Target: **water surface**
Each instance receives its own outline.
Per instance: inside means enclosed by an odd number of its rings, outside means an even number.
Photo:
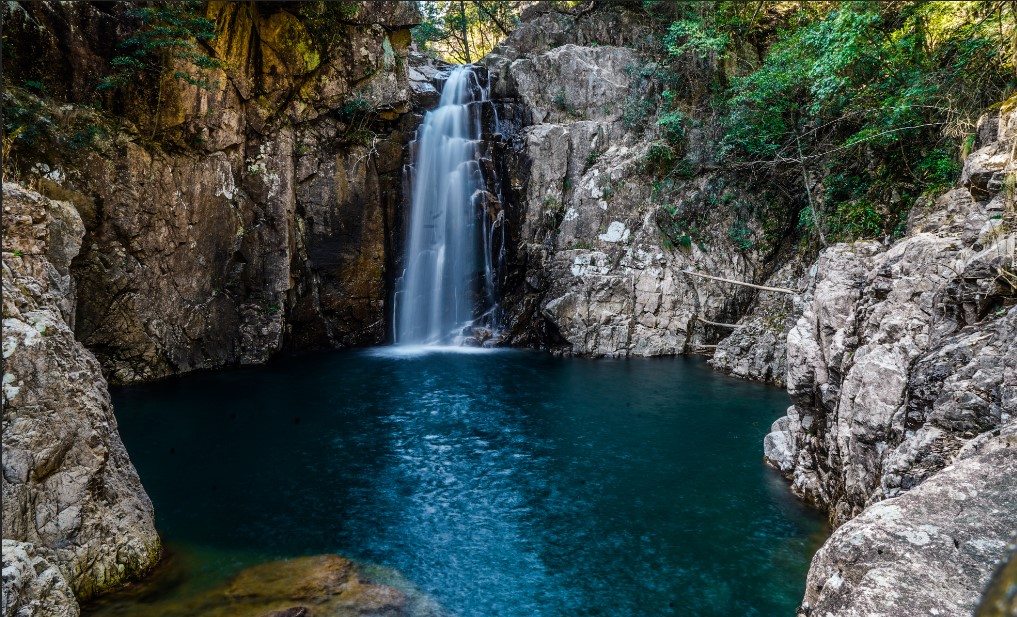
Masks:
[[[172,549],[187,556],[189,583],[166,591],[166,597],[187,593],[246,564],[279,557],[334,552],[399,573],[457,617],[505,616],[792,615],[802,595],[808,562],[826,532],[821,517],[803,507],[761,459],[762,437],[789,402],[784,391],[718,375],[698,359],[614,360],[561,359],[533,352],[423,353],[397,349],[325,354],[287,359],[266,367],[211,373],[114,390],[114,402],[124,442],[156,507],[158,529]],[[115,613],[145,615],[152,606],[125,603]]]

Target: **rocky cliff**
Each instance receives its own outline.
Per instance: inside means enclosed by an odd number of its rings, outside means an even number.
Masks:
[[[691,166],[676,183],[665,182],[651,167],[661,130],[630,95],[647,87],[649,29],[634,12],[612,8],[571,16],[536,5],[509,38],[484,60],[498,117],[486,119],[485,169],[505,228],[504,342],[596,357],[711,352],[714,367],[734,374],[788,386],[794,404],[766,438],[766,457],[791,478],[795,492],[828,511],[839,528],[812,565],[803,611],[808,614],[866,614],[881,605],[902,613],[969,611],[1016,524],[1012,485],[1015,372],[1013,169],[1015,117],[1011,110],[985,117],[959,187],[915,207],[902,240],[832,245],[818,257],[763,228],[756,210],[767,198],[717,164],[718,126],[704,115],[688,126],[682,156]],[[371,2],[333,23],[335,36],[322,41],[308,17],[288,3],[209,3],[206,15],[217,27],[207,52],[225,62],[205,89],[164,77],[158,113],[113,119],[80,106],[123,39],[136,27],[102,3],[5,3],[5,34],[20,57],[8,76],[17,83],[41,83],[61,106],[48,103],[51,125],[99,128],[87,149],[41,148],[30,162],[31,179],[63,209],[70,202],[85,226],[80,256],[55,258],[63,291],[32,302],[56,305],[44,328],[72,327],[115,383],[147,380],[196,369],[263,361],[279,350],[379,343],[385,339],[403,222],[403,165],[420,110],[436,102],[436,70],[408,49],[416,12],[406,2]],[[29,533],[28,519],[19,519],[4,579],[9,568],[24,593],[89,594],[89,579],[63,565],[70,558]],[[937,588],[910,594],[886,581],[941,572]],[[46,494],[39,504],[75,503],[89,493],[78,485],[67,494]],[[5,104],[36,105],[39,99],[21,87],[5,92]],[[59,357],[88,364],[65,335]],[[74,529],[74,510],[54,517],[62,534]],[[5,515],[8,489],[7,409],[5,405]],[[128,557],[122,575],[144,567],[141,557]],[[53,230],[68,228],[69,212],[52,220]],[[93,443],[72,441],[59,459]],[[98,581],[116,582],[107,563]],[[43,456],[44,478],[59,477]]]
[[[803,315],[788,336],[788,388],[795,404],[767,438],[767,457],[793,478],[795,491],[831,511],[834,522],[844,522],[870,504],[913,487],[945,466],[968,439],[1012,422],[1017,405],[1014,338],[1017,333],[1017,309],[1013,308],[1015,243],[1012,193],[1002,190],[1004,176],[1013,173],[1014,113],[984,120],[999,130],[966,161],[963,185],[914,210],[907,238],[888,246],[873,242],[837,245],[824,252],[813,269]]]
[[[906,238],[890,245],[872,242],[836,245],[823,252],[811,272],[802,315],[788,335],[788,385],[794,404],[774,425],[764,444],[767,459],[791,478],[794,491],[828,511],[834,524],[843,525],[814,559],[804,606],[806,614],[860,615],[894,606],[904,615],[936,609],[945,615],[971,611],[990,574],[992,559],[999,557],[1017,527],[1015,421],[1017,414],[1017,319],[1013,182],[1017,115],[1009,104],[999,113],[982,118],[979,148],[967,158],[960,186],[914,209]],[[887,587],[888,576],[915,579],[915,585],[893,585],[901,590],[913,589],[932,572],[938,587],[923,593],[896,591]]]
[[[160,557],[161,547],[154,525],[152,506],[121,442],[106,385],[96,358],[75,339],[70,326],[75,310],[74,284],[70,275],[71,260],[77,255],[85,228],[72,204],[50,200],[6,182],[3,188],[3,476],[3,615],[77,615],[76,597],[84,599],[117,586],[148,571]]]
[[[223,61],[206,89],[163,74],[157,107],[130,99],[121,116],[99,112],[87,105],[118,46],[139,27],[126,16],[128,4],[40,2],[4,4],[5,112],[23,119],[33,146],[14,150],[23,180],[53,200],[11,184],[4,185],[3,615],[78,615],[77,603],[145,573],[161,555],[150,503],[119,439],[103,372],[113,383],[146,380],[196,369],[263,361],[279,350],[381,342],[385,335],[386,298],[401,224],[402,170],[407,137],[420,119],[410,111],[417,95],[425,106],[435,89],[422,77],[413,92],[406,55],[416,10],[406,2],[372,2],[328,25],[329,41],[312,36],[313,24],[286,3],[209,3],[205,12],[218,31],[208,54]],[[184,63],[173,69],[191,75],[196,68]]]
[[[657,136],[652,123],[632,120],[632,93],[648,86],[639,74],[649,61],[640,51],[650,33],[635,14],[620,9],[595,12],[577,19],[537,7],[524,16],[523,24],[484,60],[491,74],[492,96],[499,104],[501,130],[505,137],[503,185],[510,224],[509,275],[504,299],[508,340],[511,344],[541,346],[563,353],[598,356],[667,355],[709,349],[741,324],[734,323],[769,292],[695,276],[700,273],[741,281],[766,280],[775,268],[760,249],[738,244],[727,231],[742,224],[745,233],[759,234],[751,222],[738,220],[737,209],[715,207],[752,198],[712,165],[715,127],[707,123],[691,129],[688,150],[700,169],[679,186],[662,186],[645,166]],[[775,300],[783,308],[752,324],[756,335],[739,350],[726,353],[723,365],[733,372],[763,380],[782,382],[781,335],[791,314],[783,299]],[[795,266],[790,265],[773,280],[793,279]]]
[[[158,107],[129,98],[122,117],[111,117],[78,105],[89,98],[121,41],[138,26],[122,16],[125,8],[89,3],[44,2],[5,4],[5,37],[17,58],[46,57],[52,62],[17,62],[5,77],[13,84],[36,83],[71,105],[45,111],[42,118],[94,137],[87,148],[39,147],[23,160],[46,194],[75,203],[86,225],[83,247],[72,268],[80,298],[74,324],[77,337],[97,355],[110,381],[125,383],[229,364],[262,362],[279,350],[381,343],[386,338],[387,295],[401,236],[404,148],[417,123],[408,65],[409,29],[419,18],[411,2],[371,2],[347,12],[341,2],[331,6],[331,21],[319,25],[290,3],[209,3],[204,16],[216,25],[207,53],[224,65],[206,76],[207,88],[162,75]],[[13,88],[4,103],[22,109],[41,104],[23,89]],[[173,71],[192,75],[197,68],[180,62]]]

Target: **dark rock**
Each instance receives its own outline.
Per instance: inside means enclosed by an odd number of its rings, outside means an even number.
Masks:
[[[83,249],[71,268],[81,301],[73,323],[78,338],[94,351],[112,383],[148,380],[196,369],[261,362],[280,350],[378,344],[386,338],[389,287],[400,258],[404,148],[419,120],[412,110],[408,28],[421,18],[412,2],[365,2],[331,48],[322,48],[299,10],[285,3],[209,3],[206,16],[217,25],[211,51],[227,68],[213,71],[211,89],[198,88],[180,81],[165,83],[159,115],[144,101],[133,101],[123,109],[140,129],[112,133],[101,151],[38,152],[50,178],[42,184],[47,194],[73,199],[87,223]],[[73,84],[51,92],[57,99],[76,103],[108,68],[109,60],[137,24],[124,20],[98,3],[41,2],[5,4],[5,44],[16,57],[40,56],[51,61],[16,63],[19,79]],[[143,145],[138,135],[154,135],[161,146]]]

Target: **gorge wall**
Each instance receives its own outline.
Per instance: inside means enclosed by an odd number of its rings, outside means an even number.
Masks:
[[[812,270],[803,313],[788,336],[788,389],[795,404],[774,425],[764,444],[766,457],[792,480],[794,491],[826,510],[840,527],[816,556],[810,573],[803,614],[865,615],[877,610],[949,614],[969,614],[1017,526],[1017,308],[1014,304],[1015,245],[1013,179],[1017,121],[1013,100],[981,119],[978,148],[967,158],[959,187],[914,208],[905,238],[889,246],[873,242],[837,245],[823,252]],[[906,591],[925,588],[931,579],[938,583],[925,593]]]
[[[706,123],[690,131],[688,151],[699,170],[687,182],[663,192],[645,168],[647,154],[657,136],[652,126],[635,126],[625,111],[633,92],[647,86],[637,76],[647,60],[639,50],[653,37],[633,12],[597,11],[574,22],[564,15],[538,7],[525,14],[523,23],[483,61],[491,73],[493,98],[499,101],[505,153],[504,193],[508,195],[510,230],[509,280],[506,286],[507,339],[511,344],[540,346],[564,353],[599,356],[646,356],[696,352],[711,347],[735,328],[751,327],[755,335],[717,357],[717,365],[743,376],[782,384],[783,377],[782,333],[790,324],[791,304],[752,289],[694,276],[691,272],[744,281],[787,282],[803,267],[789,262],[782,271],[757,248],[739,246],[727,232],[736,222],[736,209],[715,206],[752,198],[713,165],[716,127]],[[768,302],[768,318],[741,325],[735,322],[756,303]],[[684,225],[685,245],[668,232]]]
[[[117,120],[76,104],[49,110],[51,123],[83,127],[100,136],[88,147],[73,150],[41,146],[23,166],[32,168],[42,193],[74,203],[86,224],[83,249],[71,268],[81,296],[73,325],[78,338],[95,353],[112,383],[129,383],[202,368],[264,362],[276,351],[380,343],[386,338],[387,295],[402,227],[404,148],[420,117],[411,112],[415,101],[428,107],[434,86],[418,75],[419,91],[413,91],[408,62],[409,28],[419,20],[412,2],[370,2],[317,27],[289,3],[211,3],[205,13],[218,32],[207,52],[226,67],[210,71],[207,89],[163,75],[158,107],[128,97],[124,119]],[[33,82],[72,104],[90,99],[120,40],[131,33],[126,5],[44,2],[5,4],[5,37],[16,51],[7,73],[12,83]],[[15,105],[33,105],[24,89],[8,95]],[[198,68],[183,63],[175,69],[195,75]]]
[[[572,22],[553,11],[532,10],[521,26],[485,59],[502,120],[507,203],[513,249],[505,302],[509,342],[574,354],[601,356],[667,355],[717,347],[710,362],[722,371],[787,385],[795,405],[774,426],[765,443],[766,459],[790,478],[796,493],[829,513],[837,531],[815,557],[801,615],[964,614],[972,611],[1017,527],[1016,357],[1017,324],[1014,192],[1015,100],[984,116],[957,187],[915,205],[902,239],[832,245],[814,263],[806,250],[764,255],[731,237],[738,209],[717,206],[762,199],[712,164],[718,135],[706,119],[692,129],[687,147],[695,168],[685,181],[667,192],[658,190],[644,164],[657,136],[650,127],[634,127],[623,111],[646,60],[640,49],[646,30],[632,13],[606,10]],[[675,222],[694,221],[697,229],[679,246],[669,232]],[[694,273],[784,289],[787,293],[735,286]]]
[[[89,103],[119,44],[138,28],[130,3],[25,2],[4,4],[4,115],[26,119],[32,147],[14,150],[24,187],[5,181],[3,199],[4,372],[3,385],[3,614],[23,616],[78,615],[78,602],[144,575],[162,553],[150,502],[118,436],[106,384],[149,380],[197,369],[262,362],[280,350],[383,342],[389,289],[400,234],[405,146],[420,117],[411,108],[430,106],[437,95],[429,79],[408,68],[409,30],[419,17],[411,2],[371,2],[329,24],[330,40],[312,36],[313,23],[287,3],[208,3],[206,13],[218,32],[208,53],[224,62],[205,89],[162,74],[158,105],[144,99],[144,89],[122,92],[122,116],[97,110]],[[174,70],[196,76],[196,67],[178,63]]]

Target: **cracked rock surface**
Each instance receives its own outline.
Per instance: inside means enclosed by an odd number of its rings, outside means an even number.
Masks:
[[[95,357],[75,340],[68,322],[75,303],[69,267],[79,248],[84,229],[76,211],[69,203],[50,200],[13,184],[3,184],[3,471],[2,475],[4,562],[3,576],[5,615],[78,614],[63,599],[68,589],[81,600],[120,585],[146,572],[160,557],[161,545],[154,526],[152,505],[120,439],[106,384]]]
[[[839,244],[826,249],[808,275],[801,315],[787,336],[787,387],[794,403],[764,440],[765,457],[791,480],[793,491],[827,511],[837,530],[813,560],[802,615],[968,615],[977,604],[996,561],[1017,529],[1017,314],[1013,274],[1017,269],[1013,199],[1000,190],[1003,175],[1014,174],[1014,111],[981,121],[997,131],[979,130],[982,147],[967,158],[960,185],[931,202],[914,207],[906,237],[891,245],[874,242]]]

